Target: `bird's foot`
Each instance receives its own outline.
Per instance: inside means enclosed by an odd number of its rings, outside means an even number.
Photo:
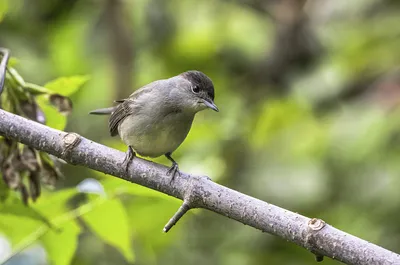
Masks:
[[[167,172],[167,176],[172,175],[171,179],[170,180],[170,184],[174,179],[176,174],[178,174],[180,177],[180,173],[178,165],[176,161],[171,157],[171,153],[170,152],[165,154],[165,157],[172,162],[172,166],[170,168]]]
[[[178,165],[176,162],[173,162],[172,166],[169,169],[166,174],[167,176],[172,175],[171,178],[170,182],[172,182],[174,179],[176,174],[178,174],[180,177],[180,173]]]
[[[120,165],[125,169],[123,170],[127,171],[130,163],[133,159],[135,156],[136,158],[136,154],[133,150],[131,146],[128,146],[128,150],[124,159],[123,163]]]

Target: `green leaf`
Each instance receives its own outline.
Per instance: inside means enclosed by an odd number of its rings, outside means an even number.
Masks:
[[[21,200],[17,199],[11,203],[7,202],[2,204],[0,208],[0,233],[6,235],[10,241],[14,249],[31,234],[35,232],[40,226],[44,224],[43,218],[39,214],[29,207],[23,204]]]
[[[70,189],[65,189],[55,192],[44,193],[37,203],[31,206],[40,213],[50,219],[49,220],[51,227],[48,227],[47,231],[40,239],[48,254],[49,259],[53,265],[69,265],[77,248],[78,236],[80,232],[80,228],[75,221],[79,214],[73,210],[68,209],[67,202],[79,192],[74,188],[68,188]]]
[[[41,109],[45,114],[46,120],[46,125],[53,128],[60,130],[64,130],[65,127],[67,123],[67,117],[62,114],[58,112],[57,108],[50,104],[48,100],[48,96],[46,95],[42,95],[36,97],[38,103]]]
[[[56,191],[50,192],[44,192],[36,203],[33,204],[29,207],[33,208],[40,213],[48,218],[53,219],[71,210],[67,207],[67,203],[71,198],[79,193],[76,188],[67,188],[69,189],[64,189]]]
[[[52,93],[52,91],[44,87],[31,83],[25,83],[25,90],[26,90],[33,95],[37,95],[50,94]]]
[[[74,93],[85,83],[90,79],[89,76],[85,75],[79,75],[81,76],[62,77],[54,80],[47,83],[44,87],[54,92],[64,96],[68,96]]]
[[[127,214],[121,202],[115,199],[104,199],[104,202],[99,206],[94,209],[83,216],[83,219],[96,235],[105,242],[118,249],[125,257],[130,262],[134,262],[135,257],[131,245],[131,237],[130,226]]]
[[[10,57],[7,65],[8,67],[12,67],[16,66],[19,62],[19,60],[15,57]],[[0,8],[1,9],[1,6]],[[0,12],[1,14],[1,11]]]
[[[7,68],[8,72],[14,80],[19,87],[23,87],[25,86],[25,82],[21,75],[13,68],[11,67],[9,67]]]
[[[77,247],[78,240],[78,236],[80,232],[80,228],[74,220],[73,220],[60,227],[56,230],[49,230],[41,239],[41,241],[46,250],[50,261],[52,265],[69,265],[73,257]]]
[[[8,200],[0,205],[0,232],[7,236],[15,248],[25,244],[27,240],[33,242],[41,236],[43,232],[38,231],[41,229],[48,230],[57,230],[53,223],[53,219],[62,214],[68,211],[66,203],[71,197],[77,193],[77,189],[66,189],[56,192],[43,193],[38,202],[29,206],[24,205],[19,198],[12,198]]]

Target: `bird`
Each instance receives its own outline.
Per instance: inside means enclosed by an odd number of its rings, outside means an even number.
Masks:
[[[211,109],[217,112],[220,112],[214,101],[214,86],[212,81],[207,75],[200,71],[194,70],[190,70],[167,79],[163,79],[155,81],[143,86],[132,93],[128,98],[114,101],[117,105],[107,108],[92,110],[89,114],[102,115],[110,115],[108,125],[111,136],[119,135],[122,140],[128,147],[122,166],[127,170],[130,162],[138,153],[140,156],[154,158],[164,155],[172,164],[166,174],[171,176],[171,182],[177,173],[180,174],[178,163],[172,158],[172,154],[184,141],[190,130],[196,113],[206,109]]]

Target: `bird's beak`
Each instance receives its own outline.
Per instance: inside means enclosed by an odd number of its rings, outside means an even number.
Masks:
[[[204,100],[204,104],[209,108],[217,112],[219,112],[219,110],[217,106],[216,106],[214,102],[210,101]]]

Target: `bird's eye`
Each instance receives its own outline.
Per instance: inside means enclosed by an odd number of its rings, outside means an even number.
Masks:
[[[193,93],[195,93],[196,94],[200,92],[200,90],[199,86],[193,86],[192,89]]]

